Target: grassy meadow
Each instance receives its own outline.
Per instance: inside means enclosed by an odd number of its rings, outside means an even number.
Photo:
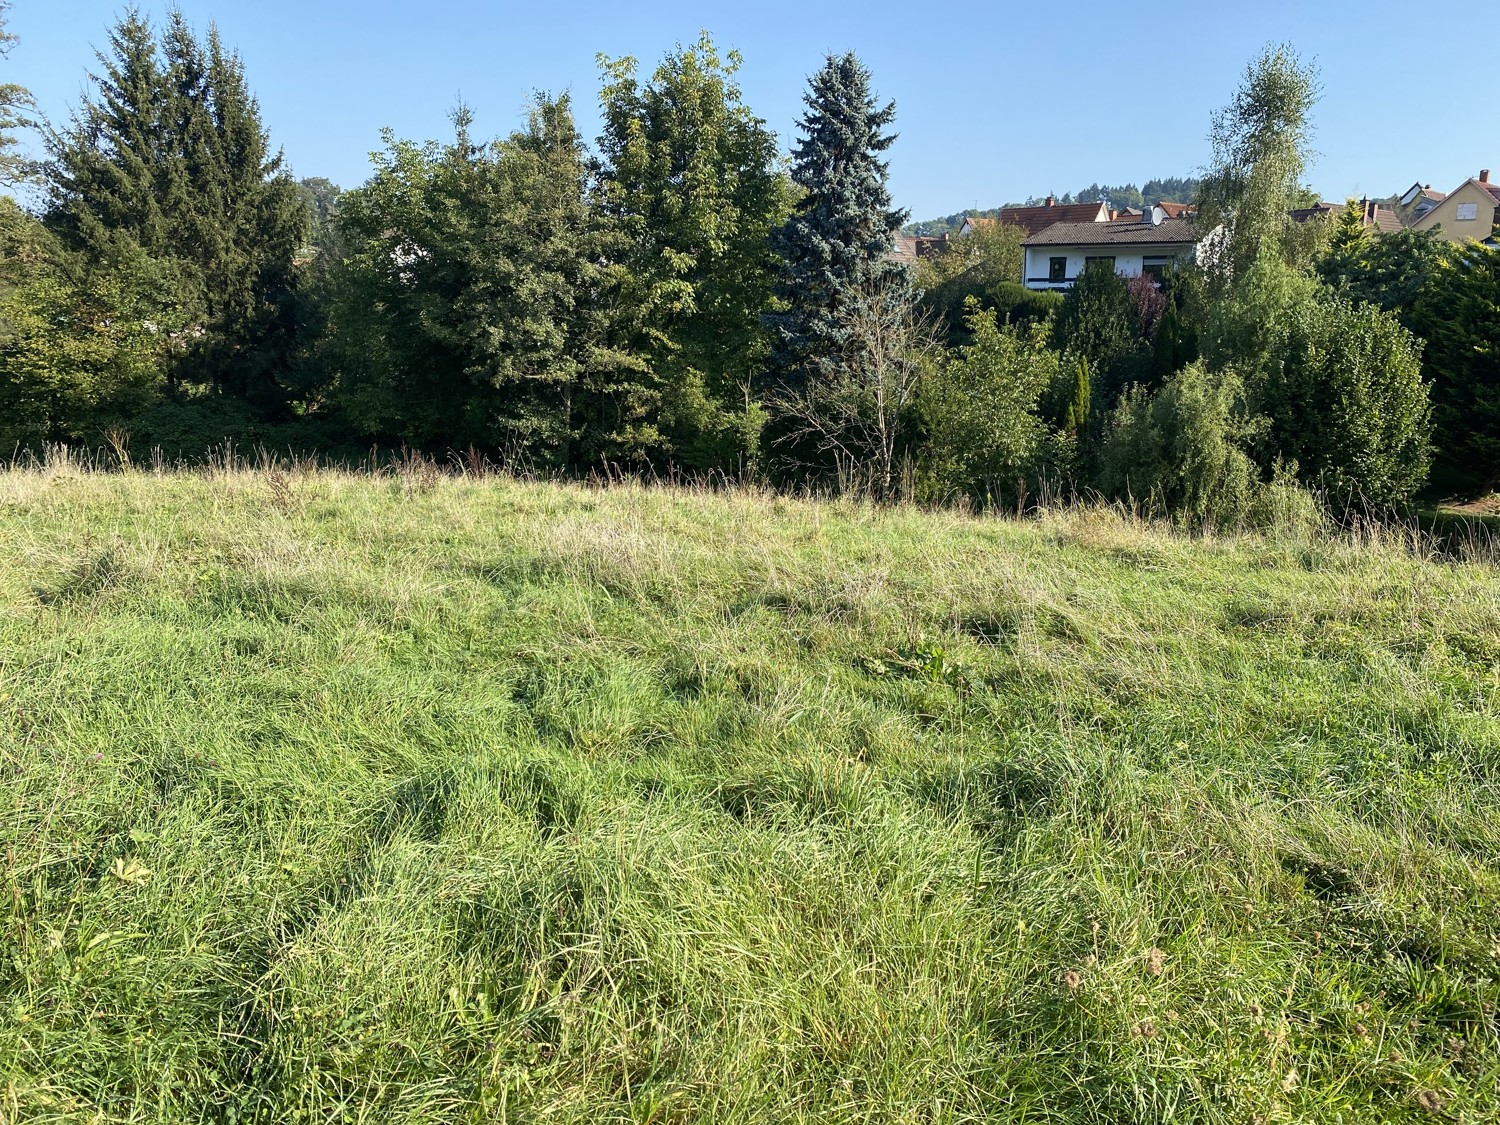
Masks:
[[[0,1122],[1226,1122],[1500,1121],[1500,568],[1480,561],[1432,561],[1395,543],[1176,535],[1103,510],[1060,512],[1024,522],[738,493],[332,472],[92,473],[66,467],[0,474]]]

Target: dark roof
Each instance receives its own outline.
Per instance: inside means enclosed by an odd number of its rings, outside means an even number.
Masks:
[[[1341,209],[1341,205],[1325,202],[1321,202],[1312,207],[1292,209],[1288,213],[1293,220],[1299,222],[1305,222],[1312,218],[1330,215]]]
[[[1363,206],[1363,225],[1377,230],[1382,233],[1394,233],[1404,228],[1398,214],[1391,208],[1382,206],[1369,199],[1359,201]],[[1316,217],[1331,216],[1343,210],[1344,205],[1336,204],[1324,201],[1311,208],[1300,208],[1289,211],[1289,215],[1294,221],[1303,222]]]
[[[1138,219],[1104,223],[1080,222],[1059,222],[1027,239],[1025,245],[1031,246],[1056,245],[1190,245],[1196,242],[1197,237],[1193,223],[1186,219],[1167,219],[1156,225]]]
[[[1030,235],[1034,235],[1057,223],[1095,223],[1101,213],[1107,216],[1109,210],[1102,202],[1080,204],[1005,208],[1000,211],[1000,223],[1021,227]]]
[[[1393,208],[1377,204],[1366,199],[1364,221],[1366,226],[1371,226],[1383,233],[1391,233],[1398,232],[1404,228],[1399,215]]]

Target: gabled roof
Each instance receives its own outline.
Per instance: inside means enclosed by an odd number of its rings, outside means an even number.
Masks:
[[[1380,205],[1370,200],[1364,200],[1364,222],[1366,226],[1372,227],[1382,233],[1391,233],[1398,232],[1404,228],[1400,217],[1392,208]]]
[[[1057,223],[1103,223],[1109,220],[1109,208],[1102,202],[1080,204],[1003,208],[1000,214],[1000,223],[1022,227],[1030,235],[1034,235]]]
[[[1475,178],[1468,180],[1466,185],[1471,184],[1487,194],[1495,201],[1497,206],[1500,206],[1500,183]]]
[[[1059,222],[1033,235],[1025,241],[1026,246],[1063,246],[1169,245],[1191,246],[1198,240],[1194,225],[1189,219],[1169,218],[1157,225],[1137,219],[1105,223],[1083,222]]]
[[[1196,204],[1161,201],[1155,205],[1161,208],[1168,218],[1177,219],[1196,212]]]
[[[1382,233],[1391,233],[1399,231],[1403,228],[1399,215],[1389,207],[1385,207],[1366,199],[1359,201],[1363,208],[1362,222],[1365,227],[1372,228]],[[1310,208],[1293,209],[1287,213],[1294,221],[1305,222],[1312,218],[1331,217],[1342,211],[1345,205],[1336,204],[1324,201]]]

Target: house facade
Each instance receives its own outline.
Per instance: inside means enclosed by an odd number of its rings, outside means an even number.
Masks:
[[[1478,176],[1467,181],[1434,205],[1412,224],[1415,229],[1434,231],[1441,240],[1459,242],[1473,239],[1482,242],[1490,239],[1500,221],[1500,184],[1491,183],[1489,170],[1483,170]]]
[[[1030,236],[1024,243],[1024,285],[1031,290],[1069,289],[1086,268],[1096,263],[1107,264],[1115,273],[1130,278],[1144,273],[1159,276],[1170,271],[1176,262],[1195,253],[1197,238],[1193,221],[1186,217],[1169,218],[1159,205],[1138,218],[1097,223],[1060,222]]]
[[[1399,197],[1398,203],[1401,213],[1405,218],[1407,225],[1412,225],[1446,197],[1443,192],[1433,190],[1430,184],[1424,185],[1417,181]]]

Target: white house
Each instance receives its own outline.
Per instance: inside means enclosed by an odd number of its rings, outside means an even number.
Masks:
[[[1157,205],[1135,219],[1105,222],[1059,222],[1031,236],[1024,242],[1024,285],[1032,290],[1068,289],[1089,264],[1107,262],[1116,273],[1130,278],[1145,273],[1160,275],[1168,271],[1178,259],[1194,254],[1198,238],[1191,218],[1170,216],[1171,208]]]

